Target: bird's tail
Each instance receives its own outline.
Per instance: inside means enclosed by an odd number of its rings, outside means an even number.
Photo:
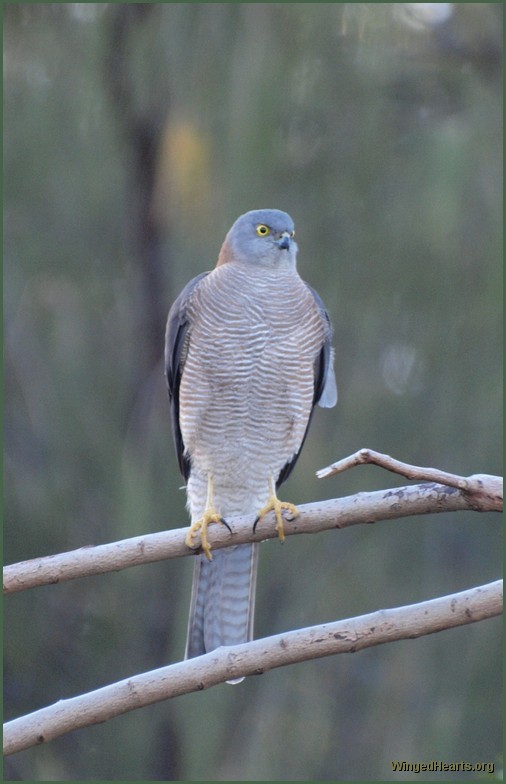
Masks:
[[[185,658],[191,658],[211,651],[220,646],[244,643],[252,639],[258,554],[258,544],[246,544],[213,551],[211,562],[203,556],[196,558],[194,573]]]

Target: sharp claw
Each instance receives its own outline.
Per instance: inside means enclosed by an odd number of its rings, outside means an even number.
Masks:
[[[231,535],[233,534],[232,530],[230,526],[224,518],[220,518],[220,522],[226,526]]]

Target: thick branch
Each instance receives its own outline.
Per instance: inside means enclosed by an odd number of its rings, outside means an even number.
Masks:
[[[409,639],[500,615],[502,606],[502,580],[480,587],[413,605],[374,612],[363,616],[293,631],[235,646],[223,647],[203,656],[138,675],[77,697],[65,700],[7,723],[4,728],[4,754],[11,754],[56,738],[73,730],[98,723],[146,705],[210,687],[233,678],[262,673],[270,669],[334,654],[353,652],[369,647],[402,639]]]
[[[298,518],[284,522],[286,535],[317,532],[415,515],[463,510],[488,511],[498,509],[495,500],[487,503],[487,494],[471,498],[468,491],[431,483],[358,494],[342,498],[301,505]],[[105,573],[143,564],[194,554],[200,550],[190,550],[184,543],[187,528],[143,535],[104,545],[83,547],[77,550],[17,563],[4,568],[4,594],[95,574]],[[253,516],[236,517],[228,521],[233,531],[232,536],[224,525],[214,525],[210,528],[209,539],[214,549],[242,543],[260,541],[277,537],[274,514],[268,514],[259,524],[253,534]]]

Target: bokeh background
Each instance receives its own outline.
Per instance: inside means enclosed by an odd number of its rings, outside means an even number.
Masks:
[[[172,446],[162,362],[164,323],[170,304],[187,280],[214,265],[224,234],[240,212],[265,206],[289,211],[296,221],[300,274],[322,294],[334,322],[339,405],[316,413],[305,450],[281,497],[301,503],[406,483],[372,466],[321,482],[314,471],[367,445],[406,461],[461,473],[501,473],[502,4],[303,4],[93,4],[4,4],[5,558],[7,563],[187,524],[185,498]],[[432,636],[298,665],[149,707],[8,758],[5,777],[12,780],[394,780],[390,761],[491,761],[500,767],[500,621],[492,620]],[[38,589],[9,597],[5,607],[6,718],[15,717],[57,701],[182,658],[193,564],[189,558]],[[267,543],[261,549],[255,635],[260,636],[427,599],[496,579],[500,570],[499,515],[458,514],[414,518]],[[434,774],[433,779],[462,779],[462,774]]]

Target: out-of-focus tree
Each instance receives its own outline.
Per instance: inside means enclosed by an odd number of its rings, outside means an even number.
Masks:
[[[187,518],[172,447],[162,370],[163,314],[187,279],[213,266],[225,232],[238,213],[262,206],[286,209],[296,220],[301,275],[322,292],[334,322],[340,402],[335,410],[318,414],[293,478],[287,484],[283,496],[298,503],[372,488],[389,480],[372,467],[318,484],[314,470],[366,444],[409,461],[462,473],[500,473],[502,4],[35,4],[11,3],[4,6],[5,549],[8,562],[179,525]],[[337,660],[313,662],[134,713],[10,758],[7,779],[193,780],[390,779],[390,759],[494,760],[500,741],[498,623],[492,622]],[[6,713],[11,718],[56,700],[182,657],[189,596],[190,565],[173,562],[11,596],[6,606]],[[495,578],[500,564],[496,517],[463,517],[331,534],[262,547],[257,606],[257,636],[432,597]]]

